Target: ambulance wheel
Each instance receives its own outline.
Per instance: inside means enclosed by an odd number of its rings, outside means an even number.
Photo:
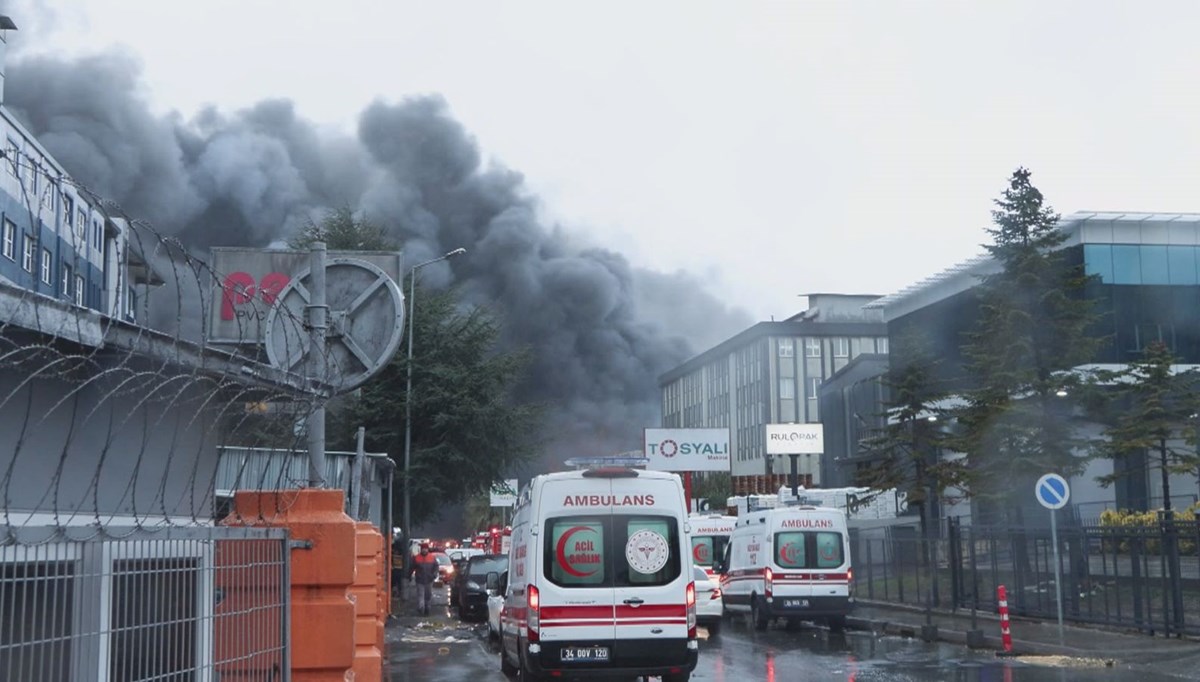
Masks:
[[[761,599],[757,597],[753,597],[751,605],[751,621],[755,630],[764,631],[768,628],[769,619],[764,609],[761,604]]]
[[[839,634],[844,632],[846,627],[846,616],[833,616],[828,619],[828,625],[830,632]]]
[[[705,625],[709,636],[710,637],[715,637],[719,635],[723,623],[719,620],[708,621]]]
[[[501,649],[500,654],[500,667],[502,674],[510,678],[516,676],[518,670],[517,667],[511,664],[508,659],[504,647],[503,641],[501,638],[500,645]]]
[[[517,680],[520,682],[540,682],[541,677],[529,671],[528,666],[524,660],[522,660],[520,668],[518,670]]]

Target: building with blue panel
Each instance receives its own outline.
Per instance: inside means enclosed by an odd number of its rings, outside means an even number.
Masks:
[[[3,55],[7,31],[0,30],[0,277],[25,289],[132,322],[136,308],[136,287],[163,283],[130,247],[128,222],[104,210],[103,201],[77,184],[62,165],[36,140],[3,103]]]
[[[1067,237],[1062,247],[1069,265],[1082,265],[1086,273],[1096,277],[1085,287],[1084,296],[1094,302],[1100,318],[1090,333],[1103,341],[1091,366],[1118,369],[1139,358],[1150,343],[1162,341],[1175,353],[1183,369],[1200,365],[1200,214],[1113,213],[1081,212],[1064,217],[1059,225]],[[981,276],[995,272],[999,266],[988,256],[979,256],[866,306],[882,310],[890,339],[917,331],[931,344],[933,355],[941,360],[936,370],[949,385],[967,389],[963,371],[965,334],[975,326],[978,307],[975,291]],[[1095,477],[1113,473],[1113,466],[1128,467],[1136,458],[1127,458],[1120,462],[1096,461],[1073,482],[1072,503],[1078,503],[1082,516],[1095,516],[1103,507],[1152,508],[1162,505],[1160,477],[1152,462],[1136,467],[1110,488],[1100,488]],[[1185,507],[1199,496],[1197,474],[1175,473],[1170,480],[1173,506]],[[901,358],[893,348],[892,361],[903,362]],[[859,452],[846,452],[851,462]]]

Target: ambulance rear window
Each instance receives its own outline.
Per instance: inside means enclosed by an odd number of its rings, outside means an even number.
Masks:
[[[614,515],[601,517],[589,516],[556,517],[546,520],[546,542],[543,560],[543,573],[552,583],[564,587],[596,587],[665,585],[675,580],[681,573],[678,523],[674,517],[651,515]]]
[[[721,556],[728,541],[728,536],[692,536],[692,556],[694,565],[706,567],[712,566],[714,560]]]
[[[598,518],[578,517],[565,517],[548,520],[547,525],[549,542],[546,547],[546,573],[553,583],[563,586],[593,587],[605,585],[608,581],[606,542],[606,521]]]
[[[828,569],[840,567],[844,564],[843,535],[836,532],[789,531],[777,533],[775,537],[775,563],[782,568],[797,569]]]

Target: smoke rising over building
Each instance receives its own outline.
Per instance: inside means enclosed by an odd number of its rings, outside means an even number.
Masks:
[[[750,322],[744,313],[720,301],[687,273],[660,273],[633,267],[622,254],[598,247],[564,227],[544,224],[519,172],[484,162],[479,147],[438,95],[412,97],[396,103],[376,102],[364,108],[354,135],[328,131],[299,116],[290,101],[268,100],[234,113],[207,109],[188,119],[177,113],[157,117],[139,95],[140,71],[136,60],[116,52],[73,61],[37,55],[10,60],[5,103],[78,180],[201,255],[212,246],[266,246],[280,243],[329,208],[347,204],[384,226],[403,247],[409,264],[464,246],[468,255],[423,270],[423,283],[460,286],[468,302],[486,307],[504,324],[505,342],[533,349],[533,367],[527,397],[552,404],[551,441],[578,447],[551,459],[637,448],[643,427],[658,425],[658,374],[737,331]]]

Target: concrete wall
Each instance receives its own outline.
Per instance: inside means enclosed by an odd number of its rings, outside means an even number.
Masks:
[[[89,523],[88,514],[134,516],[141,518],[188,517],[212,518],[211,484],[218,464],[217,445],[223,441],[221,408],[231,406],[233,416],[240,416],[242,403],[210,398],[216,386],[190,375],[173,377],[157,372],[155,367],[125,364],[124,368],[98,363],[68,373],[68,379],[31,375],[32,370],[52,368],[50,355],[0,367],[0,477],[13,466],[9,479],[0,479],[8,512],[19,518],[20,512],[77,512],[86,515],[76,523]]]

